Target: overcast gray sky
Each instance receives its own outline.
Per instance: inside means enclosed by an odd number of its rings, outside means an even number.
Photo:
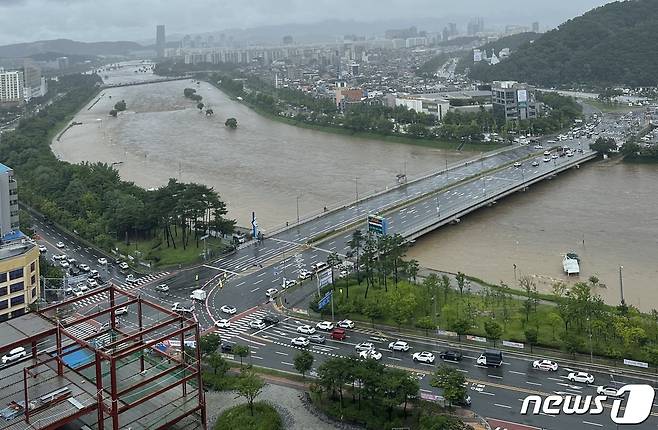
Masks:
[[[118,40],[147,40],[154,37],[154,26],[159,23],[166,24],[168,34],[218,31],[230,28],[246,28],[270,24],[307,23],[331,19],[347,19],[362,21],[440,17],[453,15],[466,16],[483,16],[486,22],[529,24],[533,20],[552,26],[592,8],[608,2],[610,0],[234,0],[230,1],[222,0],[0,0],[0,45],[28,41],[59,38],[68,38],[83,41]]]

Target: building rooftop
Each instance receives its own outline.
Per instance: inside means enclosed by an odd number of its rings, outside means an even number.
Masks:
[[[3,243],[0,246],[0,261],[5,259],[19,256],[28,252],[37,245],[28,240],[18,240],[26,237],[19,231],[17,232],[12,232],[0,238]]]
[[[50,332],[54,332],[55,328],[54,324],[42,316],[36,313],[30,313],[11,319],[2,323],[2,328],[0,331],[0,345],[5,349],[11,349],[25,341],[25,339]]]
[[[5,164],[0,163],[0,173],[4,173],[13,170],[7,166],[3,165]],[[0,69],[1,72],[3,70],[1,69]]]

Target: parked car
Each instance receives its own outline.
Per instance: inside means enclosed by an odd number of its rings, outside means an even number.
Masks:
[[[371,350],[366,350],[362,351],[359,353],[359,357],[363,359],[371,359],[379,361],[382,357],[382,353],[373,349]]]
[[[1,360],[3,365],[5,365],[14,361],[16,361],[27,356],[27,353],[24,347],[18,347],[9,351],[6,355],[2,356]]]
[[[435,356],[431,352],[425,351],[421,351],[423,352],[417,352],[413,354],[412,353],[412,357],[413,361],[418,362],[429,364],[433,364],[435,360]]]
[[[231,324],[229,320],[227,319],[220,319],[215,322],[215,326],[218,328],[230,328]]]
[[[389,343],[388,348],[393,351],[402,351],[406,352],[411,348],[409,344],[404,341],[398,340],[393,342]]]
[[[316,328],[320,330],[329,331],[333,330],[334,326],[333,322],[327,321],[323,321],[316,324]]]
[[[296,337],[298,338],[294,338],[291,340],[291,344],[297,346],[305,347],[309,346],[309,340],[305,337]]]
[[[460,351],[452,350],[445,350],[447,351],[443,351],[439,354],[439,358],[443,360],[450,361],[454,361],[456,362],[461,361],[462,357],[462,353]]]
[[[582,383],[593,384],[594,382],[594,376],[588,373],[584,372],[572,372],[568,374],[567,378],[569,381]]]
[[[238,310],[234,307],[227,305],[223,305],[220,309],[221,312],[231,315],[234,315],[237,311]]]
[[[310,336],[309,335],[308,340],[312,343],[321,344],[325,344],[326,340],[325,336],[319,334],[315,334]]]
[[[337,327],[353,329],[355,326],[354,322],[348,319],[346,319],[344,320],[340,321],[337,323]]]
[[[331,333],[331,338],[337,340],[343,340],[347,338],[346,334],[345,329],[341,328],[334,328]]]
[[[535,360],[532,365],[534,369],[542,370],[547,371],[557,371],[559,367],[557,363],[550,360],[544,359],[542,360]]]
[[[297,332],[304,334],[313,334],[316,332],[315,328],[309,325],[302,325],[297,328]]]

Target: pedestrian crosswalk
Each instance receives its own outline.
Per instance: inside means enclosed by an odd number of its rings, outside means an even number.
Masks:
[[[170,272],[161,272],[159,273],[146,275],[131,283],[124,282],[116,285],[119,288],[126,291],[130,291],[138,288],[143,285],[157,280],[167,276]],[[80,300],[73,305],[77,308],[84,308],[107,301],[109,299],[109,295],[106,291],[105,293],[99,294]]]
[[[221,339],[229,340],[234,337],[250,332],[254,332],[257,331],[249,327],[249,323],[253,320],[262,318],[268,314],[268,312],[264,310],[258,310],[243,316],[239,316],[236,319],[230,318],[230,327],[226,328],[220,328],[216,327],[214,331],[219,334]],[[219,318],[226,318],[225,314]]]
[[[67,331],[71,332],[75,336],[80,339],[89,338],[94,335],[99,331],[99,327],[98,327],[87,321],[83,321],[83,322],[76,324],[67,327]],[[112,337],[110,333],[105,333],[93,338],[93,342],[97,344],[95,345],[101,346],[108,343],[112,342]]]

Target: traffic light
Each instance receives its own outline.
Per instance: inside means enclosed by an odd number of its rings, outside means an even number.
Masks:
[[[367,221],[368,227],[368,231],[375,234],[382,235],[387,235],[387,222],[385,218],[379,216],[373,215],[368,215]]]

